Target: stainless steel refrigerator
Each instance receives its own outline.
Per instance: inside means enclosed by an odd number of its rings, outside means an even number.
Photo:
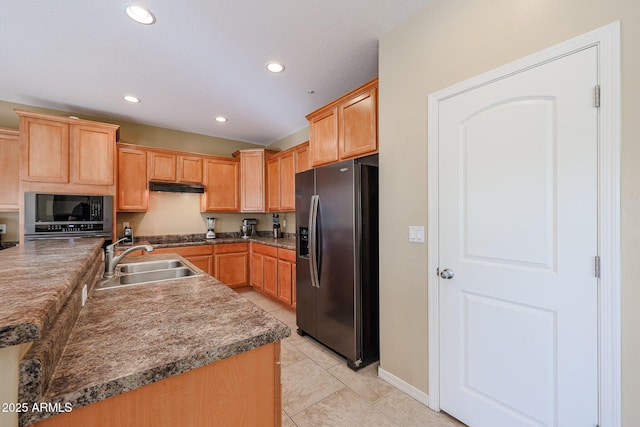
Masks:
[[[379,355],[378,224],[378,156],[373,156],[340,162],[296,174],[295,185],[297,242],[296,285],[296,309],[298,334],[310,336],[347,359],[348,366],[357,369],[377,360]]]

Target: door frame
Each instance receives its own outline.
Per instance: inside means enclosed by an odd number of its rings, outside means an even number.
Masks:
[[[610,24],[493,70],[428,95],[428,249],[428,313],[429,335],[428,341],[429,385],[428,406],[435,411],[440,411],[440,328],[439,291],[437,275],[439,246],[438,143],[439,102],[460,94],[593,46],[598,46],[598,75],[601,89],[598,134],[598,251],[601,261],[601,273],[598,282],[598,371],[599,425],[604,427],[621,425],[621,348],[620,327],[621,321],[620,300],[620,168],[621,132],[621,92],[620,21]]]

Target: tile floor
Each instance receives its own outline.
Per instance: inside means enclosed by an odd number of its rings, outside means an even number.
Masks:
[[[355,372],[348,368],[344,359],[308,337],[300,337],[296,332],[295,314],[270,301],[257,293],[250,290],[241,292],[242,295],[291,327],[292,335],[283,341],[281,346],[282,380],[282,427],[293,426],[384,426],[407,427],[411,426],[430,427],[460,427],[465,425],[444,413],[436,413],[404,393],[377,377],[377,363]]]

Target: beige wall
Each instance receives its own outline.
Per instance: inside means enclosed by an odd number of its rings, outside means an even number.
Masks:
[[[622,172],[622,330],[623,422],[628,427],[640,424],[640,366],[637,356],[640,352],[640,319],[636,305],[640,300],[640,168],[640,145],[636,141],[640,132],[640,79],[638,72],[640,68],[640,4],[634,0],[435,0],[405,23],[383,37],[380,43],[379,67],[380,81],[380,167],[381,231],[381,368],[428,394],[428,341],[426,264],[427,246],[407,242],[407,225],[427,225],[427,98],[428,94],[617,20],[622,21],[622,79],[623,89]]]

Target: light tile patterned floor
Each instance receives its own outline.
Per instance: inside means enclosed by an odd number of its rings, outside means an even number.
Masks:
[[[283,341],[281,346],[283,427],[295,426],[302,427],[312,426],[319,427],[357,426],[430,427],[463,427],[461,423],[444,413],[436,413],[406,394],[377,377],[377,363],[355,372],[348,368],[344,359],[308,337],[300,337],[296,332],[295,314],[283,308],[252,291],[241,291],[242,295],[291,327],[292,335]]]

